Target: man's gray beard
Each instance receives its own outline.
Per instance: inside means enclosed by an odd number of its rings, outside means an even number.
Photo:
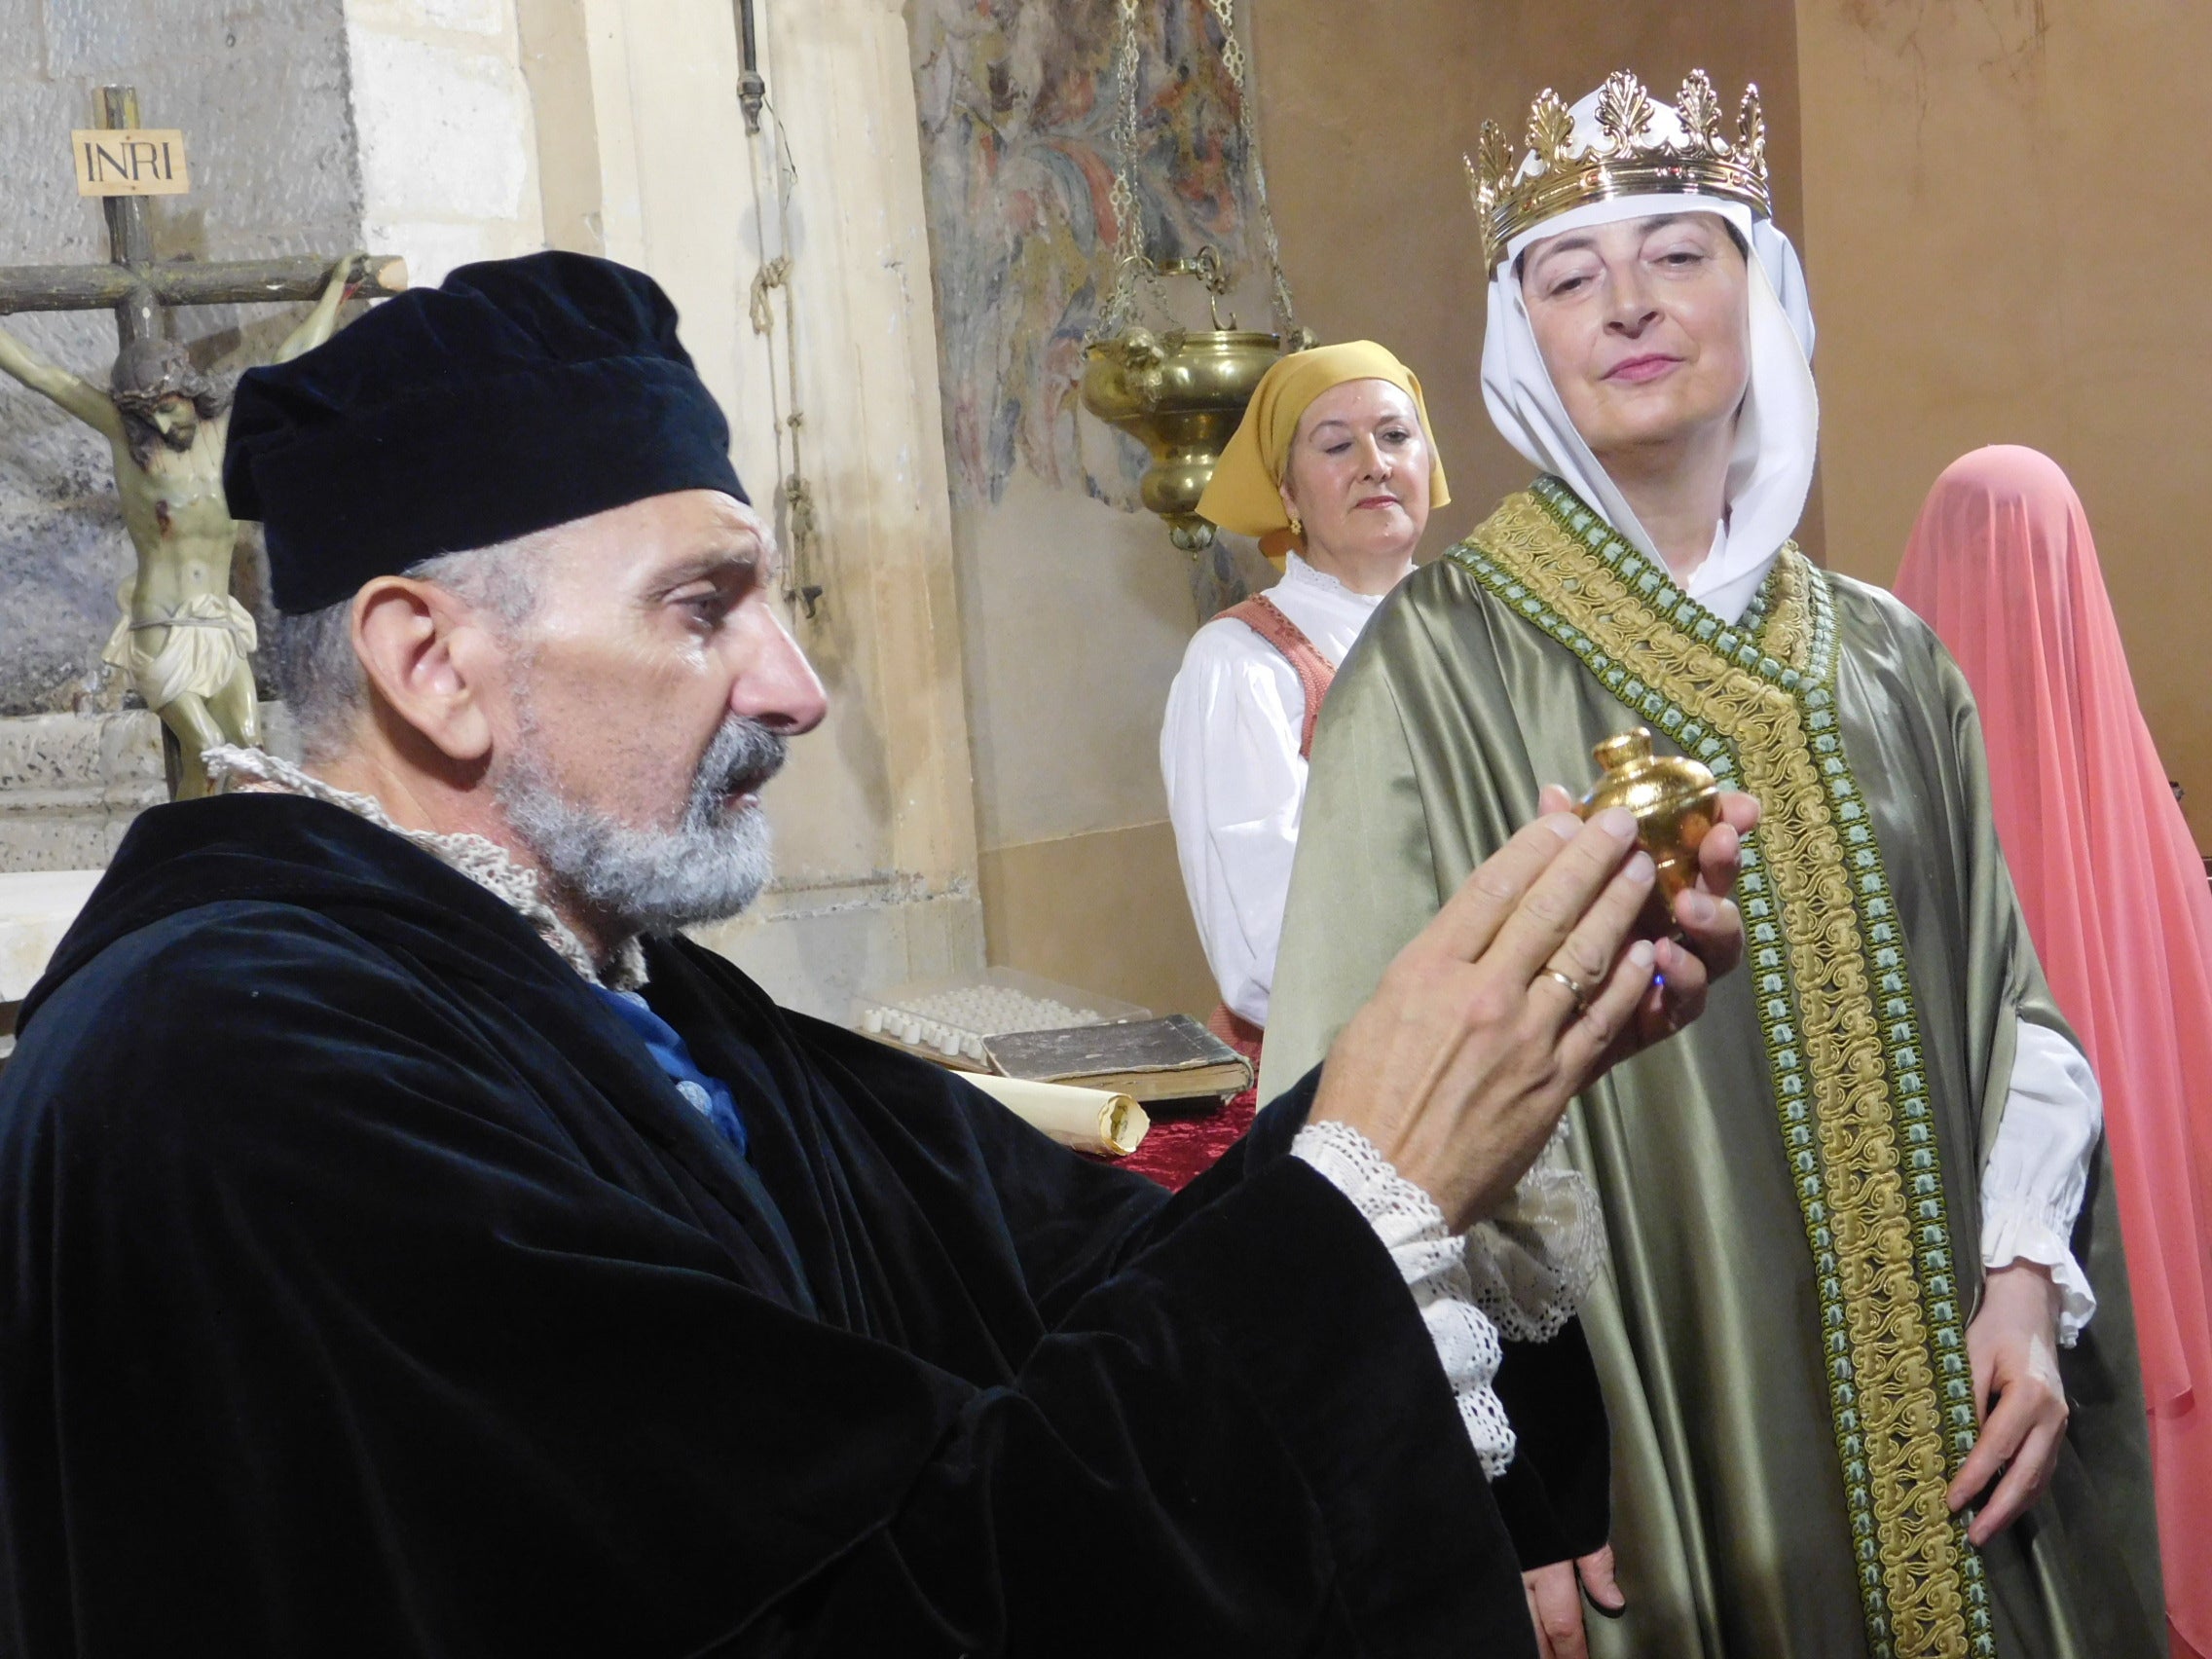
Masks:
[[[567,797],[556,784],[527,706],[517,747],[495,791],[513,830],[539,862],[562,897],[632,933],[660,935],[690,924],[736,916],[756,898],[772,873],[769,825],[757,802],[728,805],[731,793],[756,790],[785,763],[787,740],[756,721],[733,715],[720,727],[697,768],[683,818],[675,830],[641,829]]]

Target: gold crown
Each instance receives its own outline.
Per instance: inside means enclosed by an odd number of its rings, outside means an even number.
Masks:
[[[1763,112],[1755,84],[1746,87],[1733,136],[1723,131],[1719,102],[1707,73],[1694,69],[1683,83],[1676,104],[1685,137],[1679,145],[1650,134],[1655,109],[1642,84],[1632,72],[1616,71],[1603,85],[1597,115],[1602,136],[1578,153],[1571,151],[1574,118],[1553,90],[1546,89],[1532,104],[1526,139],[1535,166],[1523,175],[1524,158],[1512,153],[1496,124],[1485,121],[1474,158],[1463,158],[1484,240],[1486,269],[1493,269],[1514,237],[1573,206],[1631,195],[1663,194],[1713,195],[1741,203],[1771,218]]]

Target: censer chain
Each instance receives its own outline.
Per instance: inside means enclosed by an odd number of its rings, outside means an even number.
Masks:
[[[1234,0],[1206,0],[1219,20],[1224,39],[1222,54],[1225,68],[1238,94],[1239,128],[1243,136],[1252,176],[1255,204],[1270,276],[1272,304],[1277,332],[1287,350],[1296,350],[1293,341],[1298,332],[1290,288],[1281,266],[1279,243],[1270,205],[1255,112],[1256,100],[1250,95],[1246,80],[1246,56],[1236,32]]]
[[[1158,271],[1144,251],[1141,216],[1132,184],[1137,153],[1139,54],[1138,0],[1118,0],[1119,35],[1117,57],[1118,105],[1112,132],[1118,166],[1108,200],[1115,217],[1114,280],[1091,340],[1113,337],[1130,322],[1136,308],[1135,278],[1141,274],[1162,314],[1174,314]],[[1309,341],[1298,327],[1290,288],[1281,264],[1279,242],[1269,200],[1253,99],[1247,82],[1247,58],[1235,28],[1235,0],[1205,0],[1223,28],[1223,65],[1237,93],[1239,126],[1251,170],[1254,201],[1271,285],[1271,302],[1277,332],[1288,350]]]
[[[1121,331],[1131,319],[1135,309],[1134,277],[1141,272],[1163,314],[1172,314],[1163,287],[1143,251],[1142,223],[1132,184],[1136,159],[1139,63],[1138,0],[1119,0],[1120,26],[1117,58],[1118,105],[1113,129],[1117,172],[1108,199],[1116,220],[1113,283],[1092,339],[1110,338]]]

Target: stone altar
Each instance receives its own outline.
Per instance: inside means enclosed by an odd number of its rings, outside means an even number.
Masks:
[[[94,715],[50,714],[0,719],[0,870],[12,874],[103,868],[136,813],[168,798],[159,719],[148,710]]]
[[[147,710],[101,714],[48,714],[0,719],[0,872],[46,872],[103,868],[136,814],[168,798],[159,719]],[[288,757],[296,756],[296,742],[283,705],[272,702],[260,705],[265,746]]]

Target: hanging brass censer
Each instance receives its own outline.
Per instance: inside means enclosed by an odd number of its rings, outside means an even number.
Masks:
[[[1137,0],[1119,0],[1121,33],[1118,68],[1120,106],[1115,125],[1119,170],[1110,197],[1117,218],[1114,283],[1097,328],[1087,347],[1081,400],[1093,415],[1143,442],[1152,459],[1139,486],[1143,505],[1165,520],[1173,544],[1195,556],[1212,543],[1216,527],[1196,512],[1198,502],[1261,377],[1281,354],[1313,345],[1313,334],[1296,325],[1266,193],[1242,52],[1235,32],[1233,0],[1209,0],[1224,25],[1224,63],[1239,93],[1240,114],[1272,285],[1276,332],[1242,330],[1220,311],[1229,282],[1217,250],[1206,245],[1192,258],[1155,262],[1145,254],[1131,179],[1136,138],[1137,78]],[[1143,279],[1162,313],[1172,318],[1161,277],[1194,276],[1207,291],[1210,329],[1147,329],[1135,320],[1137,279]]]
[[[1195,259],[1147,268],[1160,276],[1196,276],[1206,287],[1213,327],[1196,331],[1174,328],[1158,334],[1136,325],[1088,346],[1081,391],[1085,406],[1102,420],[1145,443],[1152,459],[1139,487],[1144,507],[1164,519],[1175,546],[1195,554],[1212,543],[1216,527],[1197,513],[1197,504],[1261,377],[1283,352],[1277,334],[1235,328],[1234,316],[1224,321],[1218,305],[1227,284],[1217,253],[1208,245]]]

